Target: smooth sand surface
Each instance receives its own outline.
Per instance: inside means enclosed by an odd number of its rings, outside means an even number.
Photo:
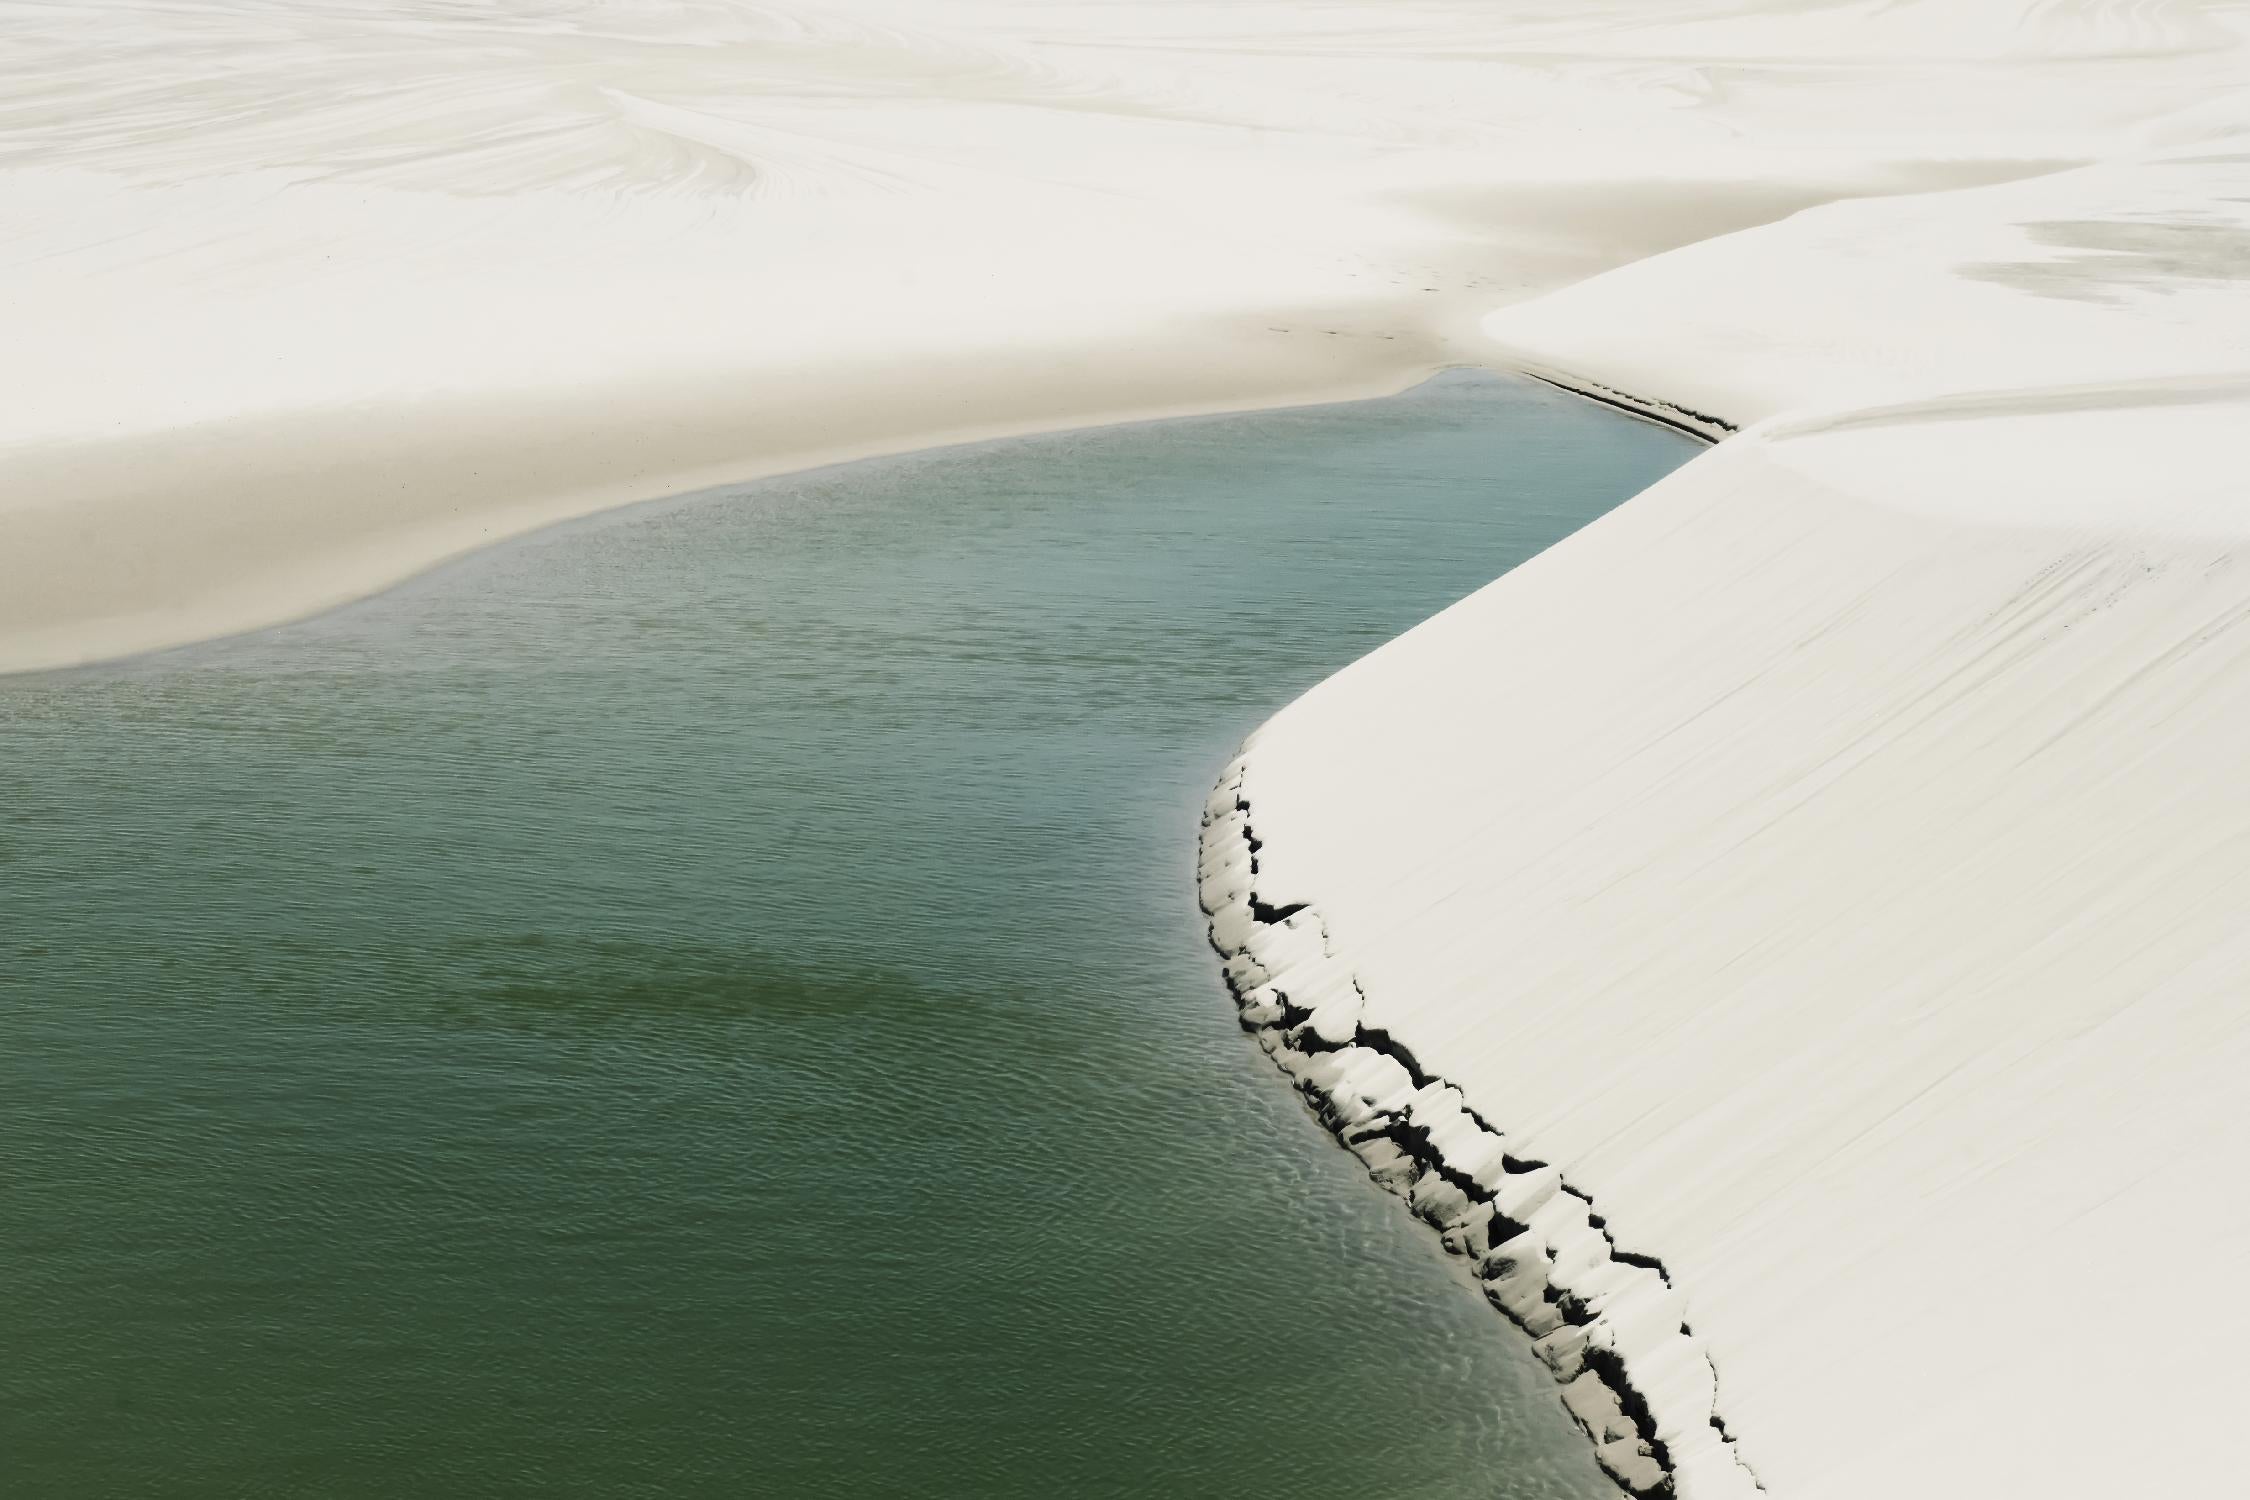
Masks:
[[[0,4],[0,348],[0,669],[70,663],[273,622],[373,589],[464,548],[586,509],[858,453],[1122,417],[1352,396],[1402,386],[1442,361],[1491,358],[1474,322],[1498,304],[1836,197],[2006,179],[2096,154],[2109,132],[2077,108],[2078,66],[1989,100],[1948,57],[1846,62],[1865,30],[1678,7],[1613,6],[1530,15],[1451,5],[832,3],[620,5],[574,0],[464,7],[434,1]],[[1930,99],[1929,112],[1874,122],[1851,96],[1884,87]],[[1794,61],[1728,62],[1750,44]]]
[[[1570,1337],[1622,1357],[1685,1494],[1836,1499],[2234,1494],[2250,1332],[2250,949],[2241,915],[2250,893],[2250,556],[2250,59],[2238,6],[2009,7],[1986,48],[1924,6],[1864,16],[1872,31],[1915,10],[1996,96],[2075,60],[2085,117],[2113,134],[2105,160],[2012,183],[1833,205],[1656,257],[1489,316],[1491,338],[1536,369],[1726,418],[1744,431],[1545,555],[1335,677],[1277,717],[1248,745],[1239,790],[1261,843],[1255,895],[1319,935],[1269,982],[1343,996],[1330,1028],[1376,1027],[1458,1088],[1518,1161],[1552,1163],[1600,1216],[1540,1222],[1486,1274],[1513,1274],[1528,1252],[1586,1296],[1593,1322]],[[1660,1260],[1662,1273],[1609,1261],[1610,1246]],[[1494,1190],[1522,1195],[1530,1177],[1492,1167]]]

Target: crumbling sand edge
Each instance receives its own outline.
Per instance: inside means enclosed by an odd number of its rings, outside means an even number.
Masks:
[[[1304,1095],[1313,1113],[1475,1273],[1490,1301],[1524,1332],[1562,1387],[1563,1404],[1592,1442],[1602,1468],[1631,1496],[1693,1500],[1757,1495],[1763,1489],[1728,1434],[1719,1410],[1717,1370],[1688,1320],[1684,1296],[1658,1259],[1618,1247],[1591,1199],[1551,1165],[1511,1155],[1504,1135],[1475,1112],[1459,1092],[1382,1031],[1361,1024],[1365,996],[1346,956],[1337,952],[1319,912],[1308,904],[1271,907],[1257,897],[1258,853],[1246,760],[1238,757],[1225,771],[1203,809],[1198,897],[1243,1024]]]

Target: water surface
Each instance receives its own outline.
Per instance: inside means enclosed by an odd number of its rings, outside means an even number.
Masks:
[[[743,1496],[1580,1497],[1610,1494],[1530,1355],[1412,1222],[1327,1140],[1232,1022],[1192,902],[1195,810],[1235,741],[1298,691],[1590,519],[1693,453],[1685,440],[1530,384],[1455,375],[1394,401],[1070,434],[865,463],[612,514],[507,545],[320,620],[114,667],[0,681],[0,1491],[27,1497]]]

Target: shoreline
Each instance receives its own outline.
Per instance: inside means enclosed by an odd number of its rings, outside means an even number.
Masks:
[[[2250,1227],[2250,1204],[2224,1188],[2250,1158],[2229,1066],[2250,1042],[2231,999],[2250,968],[2232,905],[2249,873],[2234,751],[2250,712],[2233,626],[2250,615],[2237,465],[2250,394],[2222,365],[2035,384],[1964,361],[1946,389],[1859,386],[1841,338],[1817,381],[1571,538],[1325,681],[1253,733],[1205,814],[1204,906],[1246,1025],[1372,1173],[1443,1234],[1525,1333],[1566,1346],[1550,1370],[1608,1393],[1571,1407],[1622,1486],[1694,1500],[1821,1487],[1826,1494],[2182,1491],[2223,1481],[2224,1461],[2164,1435],[2225,1419],[2233,1355],[2250,1309],[2226,1271]],[[2161,1242],[2200,1297],[2175,1337],[2178,1376],[2152,1384],[2132,1377],[2130,1289],[2105,1279],[2110,1235],[2185,1218],[2202,1228]],[[1742,375],[1692,342],[1670,358],[1699,377]],[[1930,1378],[1932,1348],[1959,1357],[1957,1379]],[[1969,1292],[1964,1278],[2004,1264],[2007,1284]],[[1495,1216],[1531,1244],[1490,1244]]]
[[[1718,1365],[1686,1319],[1685,1297],[1660,1257],[1619,1246],[1591,1195],[1548,1162],[1521,1158],[1460,1087],[1431,1069],[1394,1035],[1365,1021],[1366,990],[1332,940],[1316,901],[1270,905],[1258,894],[1259,850],[1248,780],[1255,731],[1220,775],[1202,810],[1197,863],[1198,902],[1239,1022],[1301,1096],[1309,1113],[1460,1260],[1489,1303],[1524,1338],[1560,1389],[1561,1405],[1594,1448],[1599,1467],[1633,1500],[1665,1500],[1683,1491],[1702,1500],[1750,1500],[1766,1491],[1718,1410]],[[1741,430],[1738,424],[1495,351],[1496,367],[1715,447]]]
[[[315,412],[252,421],[243,438],[205,427],[117,443],[11,455],[14,474],[67,473],[81,493],[113,468],[115,499],[0,511],[0,535],[26,567],[59,551],[66,530],[84,544],[67,576],[16,574],[0,563],[0,675],[39,673],[126,660],[291,623],[355,603],[467,554],[547,527],[628,506],[864,460],[1079,429],[1350,402],[1399,394],[1449,368],[1485,367],[1450,350],[1440,335],[1348,334],[1305,352],[1303,337],[1250,341],[1229,322],[1146,352],[1146,348],[1019,351],[973,362],[974,375],[936,403],[897,376],[871,400],[852,372],[784,394],[772,377],[701,403],[661,395],[649,404],[664,420],[691,426],[661,469],[586,483],[552,482],[556,463],[526,466],[515,479],[490,473],[543,427],[572,425],[567,404],[529,401],[453,445],[435,444],[411,407],[374,415]],[[279,508],[323,480],[330,486],[326,512],[285,528],[239,517],[217,540],[240,547],[254,529],[265,551],[247,580],[178,567],[178,550],[207,525],[210,511],[148,489],[150,472],[197,472],[204,486],[264,495]],[[354,491],[348,467],[356,456],[378,466],[387,450],[429,479],[432,499],[420,513],[343,514],[358,494],[407,488],[396,469],[365,468]],[[754,444],[761,429],[780,421],[819,434],[812,444],[698,459],[696,446]],[[595,432],[589,468],[631,453],[633,439]],[[477,505],[453,501],[439,473],[477,489]],[[1348,311],[1273,315],[1349,323]],[[1043,381],[1058,363],[1095,375]],[[762,398],[796,405],[778,418],[755,404]],[[399,455],[386,440],[413,430],[413,449]],[[981,414],[965,422],[947,408],[965,406]]]
[[[1520,1332],[1561,1389],[1561,1402],[1611,1479],[1636,1500],[1659,1500],[1688,1483],[1698,1497],[1752,1497],[1764,1491],[1717,1409],[1718,1367],[1685,1318],[1684,1300],[1661,1259],[1619,1247],[1591,1197],[1546,1162],[1520,1158],[1459,1088],[1428,1068],[1394,1036],[1363,1021],[1366,994],[1311,903],[1271,906],[1257,894],[1258,849],[1244,752],[1237,754],[1204,804],[1198,847],[1198,900],[1240,1023],[1297,1089],[1314,1117],[1465,1264],[1491,1305]]]
[[[1511,361],[1505,366],[1541,383],[1713,445],[1742,430],[1739,425],[1721,418],[1661,400],[1637,396],[1583,376],[1565,372],[1530,361]]]
[[[2181,160],[2130,161],[1913,200],[1843,202],[1643,261],[1490,315],[1484,334],[1538,378],[1717,442],[1666,479],[1304,694],[1251,735],[1205,813],[1203,901],[1245,1023],[1372,1173],[1438,1229],[1550,1363],[1614,1479],[1634,1493],[1723,1500],[1756,1493],[2111,1496],[2227,1488],[2228,1458],[2183,1436],[2231,1422],[2250,1299],[2234,1269],[2250,1236],[2250,1139],[2236,1085],[2250,1040],[2238,1001],[2250,964],[2237,915],[2250,870],[2237,752],[2250,723],[2242,456],[2246,156],[2182,150]],[[2116,1276],[2113,1243],[2148,1226],[2193,1306],[2169,1327],[2165,1379],[2138,1376],[2138,1278]]]

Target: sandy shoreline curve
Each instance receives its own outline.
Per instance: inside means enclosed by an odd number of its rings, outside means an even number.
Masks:
[[[561,521],[635,502],[899,452],[1113,423],[1394,395],[1443,367],[1437,346],[1344,337],[1287,353],[1185,330],[1155,359],[1136,347],[996,352],[960,362],[760,379],[619,398],[453,401],[376,413],[332,409],[13,454],[7,469],[30,492],[63,498],[0,515],[0,673],[80,665],[284,623],[358,599],[459,555]],[[1208,356],[1182,369],[1182,352]]]
[[[1241,759],[1228,766],[1205,805],[1199,842],[1198,897],[1243,1025],[1305,1097],[1313,1113],[1387,1190],[1399,1196],[1476,1275],[1488,1300],[1522,1332],[1562,1390],[1562,1404],[1593,1444],[1601,1468],[1627,1493],[1644,1500],[1675,1493],[1751,1497],[1763,1490],[1730,1438],[1717,1403],[1717,1368],[1685,1319],[1684,1298],[1660,1260],[1618,1245],[1592,1200],[1549,1163],[1515,1156],[1505,1133],[1484,1119],[1457,1086],[1429,1072],[1395,1036],[1365,1022],[1367,994],[1339,954],[1318,911],[1303,902],[1277,907],[1257,895],[1259,837]]]
[[[2250,429],[2250,136],[2206,93],[2118,161],[1980,189],[1834,205],[1636,264],[1490,316],[1493,344],[1548,379],[1709,426],[1716,446],[1564,542],[1314,688],[1248,740],[1204,834],[1214,934],[1253,1028],[1351,1145],[1461,1250],[1570,1382],[1598,1377],[1615,1398],[1572,1403],[1614,1477],[1639,1493],[2104,1497],[2225,1491],[2238,1477],[2230,1450],[2191,1435],[2226,1430],[2246,1393],[2236,1353],[2250,1332],[2250,1126],[2238,1084],[2250,1056],[2250,949],[2238,920],[2250,873],[2239,747],[2250,732],[2250,496],[2242,446]],[[2150,1297],[2172,1294],[2157,1372],[2148,1367]],[[1246,870],[1233,810],[1256,825],[1254,902]]]

